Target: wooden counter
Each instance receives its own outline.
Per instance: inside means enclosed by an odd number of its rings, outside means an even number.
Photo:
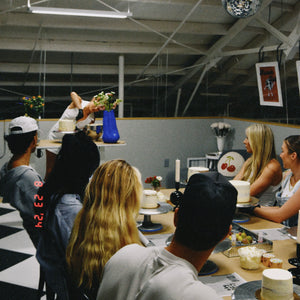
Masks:
[[[262,271],[267,268],[261,264],[260,268],[256,270],[245,270],[240,267],[239,257],[234,257],[230,258],[226,257],[223,253],[219,253],[215,254],[212,254],[209,259],[216,263],[219,269],[214,275],[222,275],[229,274],[235,272],[239,274],[243,278],[247,281],[262,280]],[[286,239],[288,240],[273,241],[273,252],[275,256],[283,260],[283,269],[288,269],[294,267],[288,263],[288,259],[296,256],[296,241],[292,239]],[[251,215],[250,221],[240,224],[242,226],[250,230],[269,229],[276,228],[280,228],[284,226],[281,224],[268,221]],[[156,234],[170,233],[174,232],[175,228],[173,222],[173,218],[174,212],[168,212],[170,213],[159,215],[151,215],[151,221],[155,223],[160,223],[163,225],[163,229]],[[168,197],[173,190],[160,190]],[[224,297],[223,299],[229,300],[232,297]],[[138,220],[142,220],[143,216],[139,216]],[[151,234],[155,234],[152,231]]]
[[[48,149],[59,148],[61,145],[61,141],[59,140],[40,140],[37,146],[37,149]],[[125,146],[127,142],[123,141],[120,140],[115,143],[105,143],[102,141],[95,141],[95,144],[99,147],[118,146]]]

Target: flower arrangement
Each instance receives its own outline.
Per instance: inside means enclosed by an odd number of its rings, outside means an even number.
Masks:
[[[157,188],[161,186],[162,177],[160,176],[155,176],[151,177],[147,177],[145,181],[145,183],[151,184],[154,188]]]
[[[210,126],[213,131],[214,135],[218,137],[224,137],[229,133],[231,129],[231,125],[227,123],[223,122],[218,122],[211,124],[211,126]]]
[[[119,99],[115,99],[114,94],[115,94],[114,92],[106,93],[103,92],[103,91],[99,93],[99,94],[95,96],[95,100],[94,102],[96,106],[104,106],[106,111],[110,111],[116,108],[116,106],[123,100]]]
[[[23,97],[23,101],[25,110],[25,115],[36,119],[37,118],[42,114],[44,106],[44,100],[40,95],[36,97],[35,96],[29,97]]]

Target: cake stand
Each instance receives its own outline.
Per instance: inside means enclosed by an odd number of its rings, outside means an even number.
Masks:
[[[153,232],[158,231],[162,229],[162,225],[159,223],[152,223],[151,219],[151,215],[163,214],[167,213],[172,210],[173,207],[169,204],[164,202],[158,202],[158,207],[153,209],[149,209],[141,208],[139,211],[140,215],[144,215],[144,219],[142,223],[138,227],[140,231],[145,232]]]
[[[255,281],[247,282],[238,286],[234,291],[232,295],[232,300],[252,300],[262,299],[260,296],[260,292],[262,280],[257,280],[259,281]],[[299,295],[300,293],[300,286],[293,284],[294,294],[294,299],[300,299]]]
[[[248,208],[255,205],[259,202],[259,199],[254,197],[250,197],[250,202],[244,203],[237,203],[236,206],[236,211],[233,220],[233,222],[237,223],[241,223],[248,222],[250,219],[249,215],[241,213],[238,212],[238,209],[241,208]]]

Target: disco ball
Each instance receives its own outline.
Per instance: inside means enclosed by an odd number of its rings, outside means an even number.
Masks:
[[[261,0],[222,0],[222,3],[226,11],[232,16],[238,18],[244,18],[249,17],[253,15],[257,12],[261,5]]]

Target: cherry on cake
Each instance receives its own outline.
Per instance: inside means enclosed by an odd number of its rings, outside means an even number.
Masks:
[[[261,299],[266,300],[294,300],[293,293],[293,282],[292,275],[288,270],[278,269],[274,269],[267,269],[263,271],[262,283],[261,290]]]
[[[158,207],[158,203],[159,199],[156,191],[152,190],[144,190],[143,195],[143,197],[141,205],[142,208],[151,209],[156,208]]]
[[[246,203],[250,202],[250,183],[246,181],[238,180],[230,180],[229,182],[235,187],[238,193],[237,199],[237,203]]]
[[[75,124],[73,120],[69,120],[65,119],[66,120],[59,120],[59,131],[64,132],[73,132],[75,129]]]

